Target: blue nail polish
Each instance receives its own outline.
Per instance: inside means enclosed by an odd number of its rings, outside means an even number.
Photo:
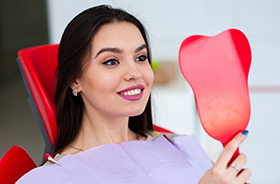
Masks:
[[[250,131],[246,130],[241,133],[245,136],[247,136],[249,132]]]

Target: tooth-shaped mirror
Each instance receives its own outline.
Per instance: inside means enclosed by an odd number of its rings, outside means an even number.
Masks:
[[[179,53],[179,62],[181,71],[193,90],[197,106],[197,110],[203,127],[208,134],[215,139],[221,141],[224,146],[239,132],[245,130],[248,124],[250,116],[250,103],[247,79],[251,62],[251,51],[249,43],[245,35],[240,30],[234,29],[229,29],[215,36],[203,36],[199,35],[191,36],[185,39],[182,44]]]

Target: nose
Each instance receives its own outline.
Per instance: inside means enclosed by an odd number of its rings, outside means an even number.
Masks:
[[[125,80],[129,81],[130,80],[136,80],[142,77],[142,74],[137,65],[135,62],[131,62],[133,63],[129,63],[126,68]]]

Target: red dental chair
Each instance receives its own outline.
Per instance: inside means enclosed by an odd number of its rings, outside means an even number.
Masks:
[[[29,94],[28,102],[32,110],[37,122],[44,139],[45,145],[45,153],[49,152],[55,143],[57,137],[58,129],[56,122],[56,105],[54,104],[55,82],[55,71],[57,66],[58,44],[51,45],[46,45],[33,47],[21,50],[18,53],[17,62],[21,72],[24,83]],[[14,146],[7,151],[0,161],[0,179],[1,183],[14,183],[23,175],[32,169],[36,167],[36,166],[26,151],[21,146]],[[154,129],[159,132],[173,133],[165,129],[154,125]]]

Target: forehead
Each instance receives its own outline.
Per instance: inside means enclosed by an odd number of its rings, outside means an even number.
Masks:
[[[117,22],[115,23],[107,24],[101,27],[96,34],[93,39],[92,44],[92,50],[93,54],[98,52],[99,49],[106,47],[117,47],[121,49],[134,49],[145,43],[144,39],[138,28],[133,24],[128,22]]]

